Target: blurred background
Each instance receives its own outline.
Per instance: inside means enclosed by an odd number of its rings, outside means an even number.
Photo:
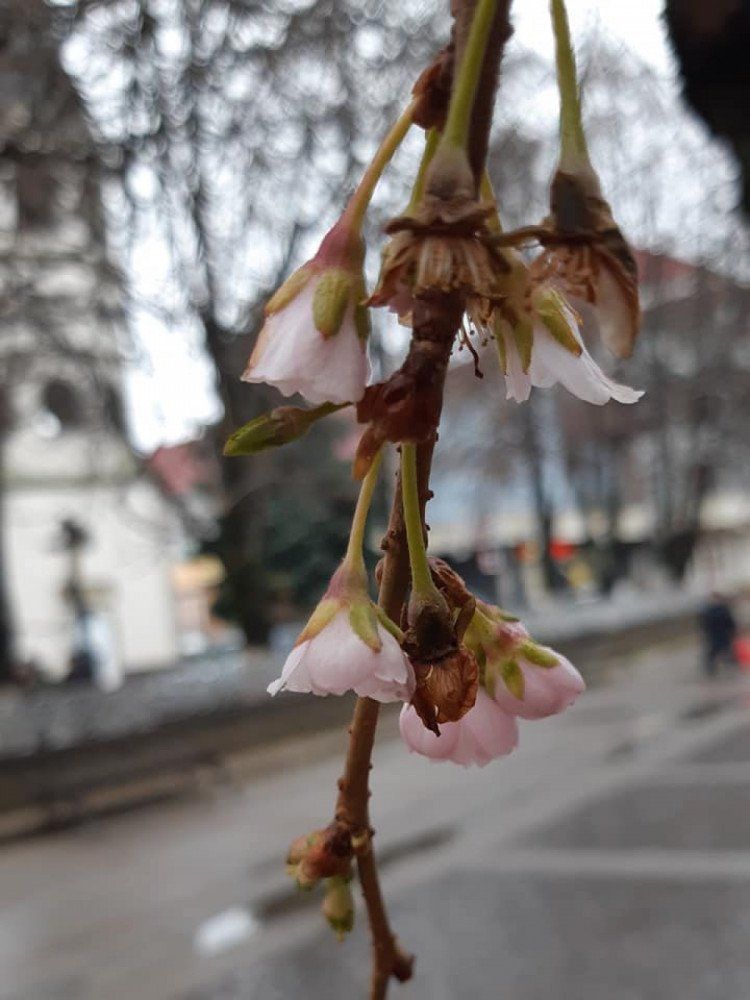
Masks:
[[[345,547],[356,490],[349,471],[359,430],[346,410],[314,428],[303,441],[247,460],[220,455],[228,433],[281,400],[271,389],[239,382],[270,292],[318,246],[422,68],[448,37],[447,4],[410,0],[3,0],[0,9],[0,908],[1,1000],[361,996],[367,975],[365,919],[342,949],[319,928],[315,897],[297,897],[282,873],[286,842],[328,820],[351,702],[264,695]],[[594,166],[639,262],[644,323],[634,358],[607,370],[647,394],[637,406],[592,407],[559,391],[536,392],[524,407],[507,401],[492,348],[479,347],[480,381],[470,355],[459,349],[451,366],[429,511],[431,551],[450,560],[477,594],[522,615],[535,635],[572,656],[591,688],[567,717],[524,728],[517,754],[479,774],[429,765],[399,747],[394,713],[385,712],[374,774],[374,812],[399,934],[418,952],[417,979],[396,995],[425,998],[477,997],[744,1000],[750,995],[750,615],[750,323],[748,2],[648,1],[568,0],[585,92],[585,117]],[[557,101],[546,0],[518,2],[504,66],[488,163],[506,226],[541,219],[556,151]],[[376,279],[382,222],[405,206],[422,142],[414,129],[377,191],[369,223],[368,279]],[[398,367],[408,336],[392,317],[377,314],[371,348],[378,375]],[[375,504],[370,556],[374,565],[394,477],[389,469]]]

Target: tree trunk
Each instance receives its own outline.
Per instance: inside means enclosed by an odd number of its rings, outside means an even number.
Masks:
[[[559,591],[561,584],[560,576],[552,556],[553,526],[553,511],[545,490],[544,481],[543,459],[536,420],[536,409],[531,398],[523,408],[525,427],[525,442],[528,458],[537,524],[538,538],[541,549],[541,558],[542,572],[545,589],[551,592]]]
[[[15,677],[15,665],[14,632],[9,600],[7,590],[7,566],[5,554],[5,483],[4,442],[0,433],[0,683],[12,681]]]
[[[271,623],[269,603],[267,570],[264,564],[264,543],[268,501],[268,455],[260,455],[247,458],[221,458],[221,484],[223,508],[215,550],[225,569],[228,611],[241,627],[248,643],[257,644],[267,642]],[[217,373],[217,389],[224,407],[224,417],[216,429],[217,453],[221,455],[224,442],[231,432],[265,410],[269,406],[268,392],[262,387],[241,383],[240,378],[249,350],[249,338],[232,333],[210,318],[203,316],[206,343]]]

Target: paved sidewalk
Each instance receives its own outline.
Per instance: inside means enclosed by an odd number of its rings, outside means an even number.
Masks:
[[[248,651],[191,659],[173,668],[129,676],[121,689],[107,693],[85,684],[58,685],[27,691],[9,688],[0,691],[0,759],[25,756],[34,753],[56,751],[95,742],[152,731],[170,722],[255,705],[266,697],[266,686],[278,673],[279,659],[264,651]]]
[[[395,713],[386,713],[376,755],[373,802],[384,881],[398,933],[418,953],[417,978],[392,996],[409,1000],[498,1000],[746,1000],[750,993],[750,783],[746,777],[750,753],[750,677],[733,675],[710,685],[696,676],[696,649],[688,643],[657,647],[611,659],[600,680],[564,717],[523,725],[521,747],[512,757],[479,771],[432,764],[406,753],[395,735]],[[329,733],[256,750],[237,784],[229,761],[227,784],[186,800],[9,846],[0,855],[2,1000],[310,1000],[365,996],[367,941],[361,913],[352,939],[338,947],[317,916],[318,896],[293,893],[280,864],[291,837],[327,820],[343,751],[343,734]]]

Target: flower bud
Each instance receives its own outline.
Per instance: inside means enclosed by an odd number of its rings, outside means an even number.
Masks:
[[[400,631],[370,599],[366,590],[366,582],[350,572],[345,561],[333,576],[326,593],[311,616],[283,666],[281,676],[268,687],[270,695],[285,690],[323,695],[341,695],[351,690],[360,695],[383,702],[409,700],[414,688],[413,670],[399,643]]]
[[[312,404],[356,402],[363,396],[370,372],[366,349],[369,326],[368,316],[361,303],[365,295],[363,270],[364,246],[359,229],[342,216],[324,238],[315,256],[301,267],[279,288],[266,305],[265,320],[242,378],[246,382],[265,382],[276,387],[285,395],[300,393]]]
[[[279,407],[250,421],[234,432],[225,443],[223,454],[228,457],[249,455],[288,443],[305,435],[314,422],[347,405],[326,403],[313,409],[288,406]]]
[[[313,888],[321,879],[348,874],[353,851],[348,827],[334,821],[328,827],[297,838],[292,843],[287,858],[287,873],[295,879],[299,888],[306,890]]]
[[[323,914],[340,941],[353,929],[355,912],[354,907],[354,902],[350,886],[350,877],[342,876],[338,876],[327,879],[326,892],[322,907]]]
[[[494,700],[509,714],[528,719],[540,719],[560,712],[567,708],[586,687],[577,670],[559,653],[534,641],[520,621],[511,621],[498,609],[479,602],[476,613],[466,633],[466,642],[479,658],[483,668],[482,677],[483,686]]]

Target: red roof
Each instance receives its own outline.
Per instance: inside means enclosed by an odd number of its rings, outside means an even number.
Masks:
[[[639,273],[639,281],[646,284],[656,281],[660,282],[689,277],[695,274],[697,268],[693,265],[664,254],[659,254],[640,249],[633,249]]]
[[[150,473],[156,478],[165,493],[174,496],[184,496],[199,487],[213,486],[216,481],[217,470],[215,461],[207,454],[203,441],[194,440],[171,446],[161,446],[144,462]]]

